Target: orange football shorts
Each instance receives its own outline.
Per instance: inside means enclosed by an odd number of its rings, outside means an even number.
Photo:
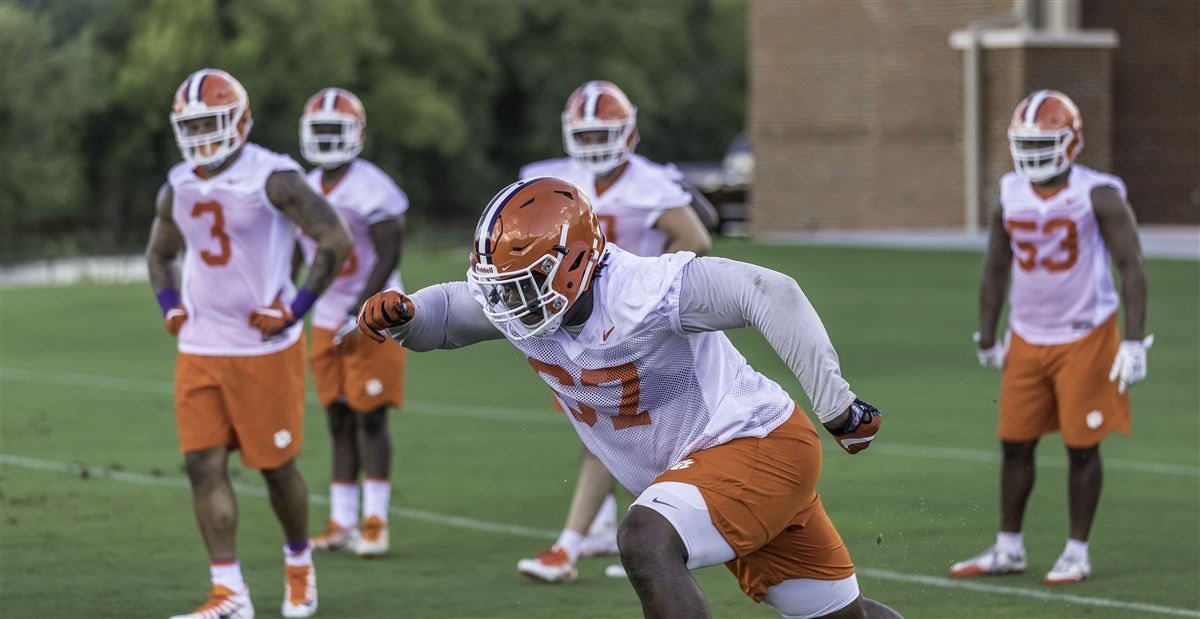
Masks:
[[[356,332],[347,337],[357,338],[350,346],[336,346],[333,341],[334,331],[315,327],[312,331],[312,344],[310,359],[319,400],[327,408],[341,396],[348,406],[357,412],[368,413],[384,406],[401,407],[403,403],[406,350],[393,341],[374,343]]]
[[[998,436],[1006,442],[1027,442],[1059,429],[1067,447],[1086,448],[1098,444],[1110,431],[1117,430],[1127,434],[1130,430],[1130,409],[1128,393],[1119,395],[1117,383],[1108,381],[1108,375],[1121,343],[1115,314],[1081,340],[1059,345],[1037,345],[1027,342],[1014,332],[1005,363],[1000,394]]]
[[[854,567],[843,541],[830,520],[816,491],[822,460],[819,438],[805,412],[797,405],[790,418],[765,437],[737,439],[687,456],[690,466],[662,473],[653,483],[672,481],[696,485],[704,498],[714,525],[734,550],[737,557],[725,565],[736,576],[743,591],[756,601],[761,601],[770,587],[790,579],[838,580],[854,575]]]
[[[249,468],[274,469],[284,465],[300,452],[303,436],[305,370],[302,338],[285,350],[265,355],[251,356],[213,356],[179,353],[177,358],[175,403],[181,450],[186,453],[224,445],[241,450],[242,462]]]

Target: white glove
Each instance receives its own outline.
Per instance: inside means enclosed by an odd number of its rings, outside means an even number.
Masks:
[[[333,343],[336,346],[340,345],[345,337],[357,330],[357,314],[350,314],[342,324],[335,332],[332,338]]]
[[[976,348],[977,357],[980,364],[983,368],[1003,370],[1006,356],[1009,345],[1009,334],[1006,332],[1004,339],[995,343],[992,347],[986,349]],[[979,332],[975,332],[972,337],[974,342],[979,343],[981,337]]]
[[[1151,348],[1155,337],[1151,335],[1142,340],[1125,340],[1121,342],[1108,377],[1110,382],[1118,381],[1118,390],[1120,394],[1124,394],[1129,386],[1135,385],[1145,379],[1147,371],[1146,351]]]

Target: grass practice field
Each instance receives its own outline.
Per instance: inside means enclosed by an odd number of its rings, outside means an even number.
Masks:
[[[1105,488],[1092,540],[1093,578],[1082,585],[1050,589],[1039,582],[1062,548],[1067,533],[1065,453],[1056,434],[1044,440],[1026,527],[1029,573],[997,579],[951,581],[946,568],[992,543],[997,522],[997,443],[994,433],[999,374],[978,368],[973,351],[979,254],[766,247],[725,240],[714,252],[788,272],[799,281],[824,319],[854,390],[886,412],[886,426],[870,451],[850,458],[827,440],[821,496],[855,558],[863,591],[911,617],[1200,617],[1200,263],[1150,262],[1149,331],[1158,337],[1149,357],[1149,379],[1133,390],[1134,434],[1113,436],[1104,444]],[[143,285],[0,290],[0,617],[163,617],[192,609],[206,594],[209,574],[176,444],[172,402],[174,342],[162,329],[152,293]],[[395,449],[392,531],[393,555],[366,562],[347,554],[317,556],[321,617],[640,617],[636,596],[626,582],[603,577],[607,559],[585,559],[577,584],[542,586],[520,578],[514,563],[551,543],[562,524],[577,470],[579,443],[566,419],[549,411],[548,390],[509,344],[495,341],[473,349],[410,355],[407,408],[391,420]],[[260,617],[278,616],[282,587],[281,534],[264,497],[261,477],[239,467],[239,553]],[[327,516],[329,445],[322,411],[310,397],[302,465],[313,494],[311,527],[315,533]],[[723,566],[697,573],[717,617],[772,617],[774,612],[745,598]],[[466,268],[465,251],[408,252],[403,273],[410,288],[461,277]],[[794,378],[756,332],[732,335],[750,362],[806,402]]]

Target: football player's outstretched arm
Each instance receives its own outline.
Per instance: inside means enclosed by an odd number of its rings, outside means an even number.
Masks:
[[[1095,188],[1092,192],[1092,203],[1102,236],[1119,273],[1121,282],[1121,297],[1125,313],[1124,340],[1140,340],[1144,338],[1147,297],[1147,286],[1139,238],[1137,234],[1135,217],[1130,206],[1115,188],[1106,185]]]
[[[689,205],[669,209],[663,212],[654,225],[667,237],[666,253],[672,253],[682,251],[690,251],[700,256],[706,255],[711,249],[711,238],[700,219]]]
[[[838,356],[818,315],[797,283],[788,276],[756,265],[720,258],[699,258],[688,264],[683,272],[679,300],[681,328],[688,332],[722,331],[751,326],[756,327],[798,379],[813,405],[814,413],[847,451],[855,453],[868,446],[879,426],[878,410],[857,398],[841,374]]]
[[[979,295],[979,336],[978,347],[983,350],[992,349],[996,344],[996,332],[1008,288],[1013,256],[1007,232],[1004,225],[1002,208],[997,203],[991,210],[988,245],[982,273]]]
[[[155,206],[156,214],[151,230],[145,254],[147,262],[150,280],[164,317],[164,324],[169,333],[177,336],[188,316],[182,305],[178,284],[179,279],[176,270],[175,261],[184,246],[183,238],[172,217],[173,189],[165,182],[157,194]]]
[[[287,170],[274,172],[267,178],[266,191],[269,200],[300,227],[304,234],[317,243],[317,248],[302,289],[315,297],[320,295],[336,277],[353,243],[352,238],[345,224],[335,210],[322,198],[316,194],[298,172]]]
[[[466,282],[452,282],[425,287],[410,297],[393,289],[371,296],[363,305],[358,317],[358,325],[361,332],[378,342],[385,341],[384,333],[407,348],[420,352],[438,349],[456,349],[487,340],[502,339],[502,335],[483,313],[480,304],[474,300]]]

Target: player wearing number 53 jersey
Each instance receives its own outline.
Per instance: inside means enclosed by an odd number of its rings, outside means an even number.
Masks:
[[[623,564],[648,616],[708,616],[707,604],[688,570],[726,562],[749,597],[770,603],[786,617],[861,617],[869,607],[888,617],[888,608],[860,597],[851,559],[815,491],[823,454],[813,425],[782,388],[750,367],[722,331],[755,325],[791,368],[810,397],[816,414],[851,454],[869,446],[882,422],[877,410],[855,397],[840,373],[838,358],[817,315],[795,282],[782,274],[748,264],[684,253],[641,258],[608,243],[582,189],[561,179],[543,177],[520,181],[502,190],[488,205],[475,232],[468,281],[427,287],[409,297],[392,290],[369,298],[359,317],[360,330],[387,346],[381,329],[411,349],[457,348],[485,340],[507,338],[554,391],[585,445],[638,498],[621,524],[618,540]]]
[[[204,69],[191,74],[177,90],[170,120],[185,161],[173,167],[157,198],[155,218],[146,252],[150,274],[169,332],[179,336],[175,405],[180,441],[192,490],[195,514],[211,561],[212,584],[208,600],[186,618],[224,616],[245,619],[255,614],[236,557],[236,506],[226,467],[229,451],[240,450],[244,465],[261,470],[286,541],[283,616],[312,616],[317,607],[316,580],[307,538],[308,489],[294,461],[303,440],[304,370],[300,320],[332,279],[350,247],[350,235],[334,210],[308,187],[297,162],[246,142],[252,120],[248,96],[240,83],[224,71]],[[291,262],[297,225],[318,242],[317,256],[299,292],[291,283]],[[182,278],[175,273],[175,258],[183,251]]]
[[[1087,541],[1100,494],[1102,475],[1098,443],[1112,430],[1130,432],[1128,388],[1146,377],[1146,351],[1153,339],[1144,337],[1146,286],[1135,223],[1121,179],[1073,163],[1083,145],[1082,119],[1074,103],[1060,92],[1045,90],[1033,93],[1018,105],[1008,132],[1015,169],[1001,179],[999,207],[993,215],[987,256],[981,285],[979,359],[984,366],[1003,370],[998,434],[1002,444],[1001,521],[996,544],[974,558],[952,565],[951,574],[962,577],[1023,572],[1026,564],[1021,529],[1025,506],[1034,480],[1034,451],[1040,436],[1059,429],[1069,456],[1070,527],[1066,548],[1044,578],[1045,584],[1077,583],[1091,575]],[[1122,342],[1117,323],[1118,296],[1111,275],[1110,255],[1120,273],[1125,311],[1125,338]],[[1009,295],[1009,335],[997,343],[996,330],[1006,291]]]

